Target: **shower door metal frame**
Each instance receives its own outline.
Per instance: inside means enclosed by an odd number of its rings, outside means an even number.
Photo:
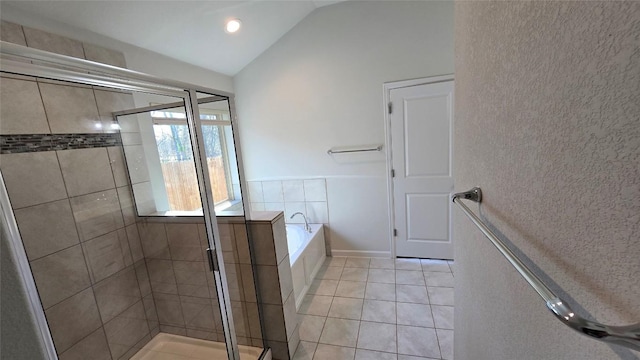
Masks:
[[[194,151],[194,158],[209,247],[208,252],[212,264],[224,332],[228,358],[230,360],[240,360],[239,349],[236,336],[217,221],[214,206],[212,188],[208,174],[208,167],[202,163],[206,158],[198,106],[197,92],[219,95],[233,100],[233,94],[182,82],[158,78],[154,76],[105,64],[53,53],[6,42],[0,40],[0,72],[59,80],[104,87],[177,97],[184,100],[189,130]],[[51,335],[47,325],[48,338],[44,340],[47,351],[56,354]],[[243,172],[239,168],[240,184],[243,180]],[[240,152],[236,151],[236,156],[240,157]],[[248,210],[245,206],[245,219]],[[237,163],[241,167],[241,159]],[[244,196],[242,201],[247,204]]]
[[[2,218],[0,220],[3,226],[6,226],[10,255],[14,260],[19,272],[21,282],[24,287],[35,325],[39,331],[39,339],[46,356],[51,360],[58,360],[57,353],[53,341],[45,314],[30,267],[29,262],[16,221],[1,170],[0,173],[0,210]]]
[[[225,268],[222,249],[217,221],[215,213],[215,205],[208,167],[206,163],[206,153],[204,143],[204,138],[200,116],[196,89],[186,90],[189,103],[184,103],[187,116],[187,124],[190,132],[195,165],[202,205],[203,214],[209,247],[207,251],[207,257],[214,275],[219,304],[223,325],[228,356],[229,360],[240,360],[239,349],[236,336]]]

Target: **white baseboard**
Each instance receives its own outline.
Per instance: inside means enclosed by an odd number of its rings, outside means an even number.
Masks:
[[[391,251],[371,251],[349,250],[332,250],[330,255],[335,257],[340,256],[363,257],[384,258],[391,258]]]

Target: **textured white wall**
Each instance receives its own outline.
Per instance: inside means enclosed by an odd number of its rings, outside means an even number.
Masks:
[[[640,321],[640,2],[457,2],[455,9],[456,69],[455,175],[458,191],[477,185],[482,187],[485,196],[479,212],[539,266],[537,273],[555,280],[554,289],[563,288],[570,296],[569,301],[580,315],[589,316],[603,322],[622,325]],[[606,345],[576,333],[555,320],[536,293],[526,284],[460,211],[455,209],[456,278],[455,357],[460,359],[637,359],[640,355],[624,348]]]
[[[453,2],[389,1],[351,1],[316,9],[269,49],[234,77],[245,172],[248,180],[326,178],[332,246],[333,250],[389,251],[385,153],[369,153],[327,156],[326,151],[333,146],[353,146],[384,143],[383,106],[382,84],[386,82],[453,73]]]

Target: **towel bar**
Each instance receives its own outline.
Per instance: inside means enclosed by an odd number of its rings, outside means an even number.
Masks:
[[[480,230],[538,294],[545,300],[548,309],[554,314],[557,319],[577,332],[598,340],[624,346],[640,352],[640,323],[626,326],[610,326],[585,319],[576,314],[567,303],[560,298],[539,279],[488,227],[484,222],[460,200],[464,199],[482,203],[482,191],[478,186],[468,191],[452,195],[452,201],[459,206],[467,216]]]

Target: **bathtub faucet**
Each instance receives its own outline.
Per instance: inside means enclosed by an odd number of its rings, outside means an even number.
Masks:
[[[292,215],[291,215],[290,219],[293,219],[296,215],[300,215],[303,217],[305,224],[305,231],[311,234],[312,230],[309,224],[308,225],[307,217],[301,212],[297,212]]]

